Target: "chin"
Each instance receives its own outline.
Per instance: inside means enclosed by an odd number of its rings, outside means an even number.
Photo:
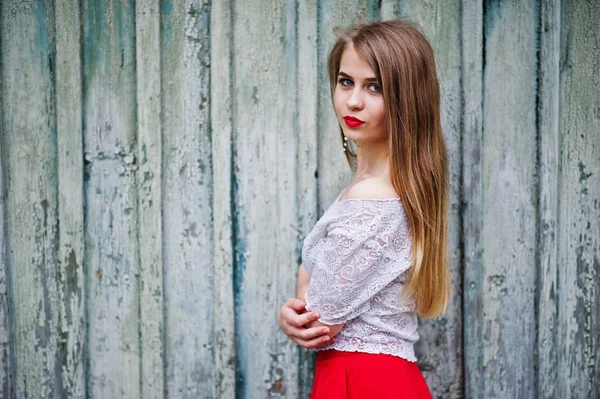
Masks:
[[[357,134],[355,131],[343,131],[345,136],[350,140],[355,141],[359,140],[364,139],[364,135]]]
[[[356,132],[351,129],[347,128],[344,126],[342,129],[343,134],[350,140],[356,141],[355,140],[358,138]]]

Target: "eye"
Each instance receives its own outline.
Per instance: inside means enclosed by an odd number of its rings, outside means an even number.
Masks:
[[[349,87],[354,83],[350,80],[345,78],[341,78],[337,81],[343,86],[345,87]]]
[[[381,89],[379,85],[377,84],[373,84],[369,85],[370,88],[374,88],[371,90],[377,93],[381,93]]]

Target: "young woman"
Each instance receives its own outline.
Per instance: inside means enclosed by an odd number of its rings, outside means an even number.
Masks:
[[[353,182],[341,192],[304,240],[301,265],[298,272],[297,297],[286,302],[277,317],[281,328],[295,343],[318,352],[311,398],[426,398],[432,396],[416,363],[414,345],[419,337],[417,330],[417,313],[426,318],[435,317],[445,312],[450,292],[450,279],[446,256],[448,178],[447,173],[447,156],[440,118],[440,96],[433,51],[425,36],[411,24],[401,21],[387,21],[357,25],[338,38],[329,56],[328,67],[333,104],[341,129],[341,141],[348,161],[355,174]]]

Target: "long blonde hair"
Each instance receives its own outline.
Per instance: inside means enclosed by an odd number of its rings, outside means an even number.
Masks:
[[[445,312],[450,295],[450,276],[446,254],[447,244],[448,158],[440,118],[440,95],[433,50],[426,37],[410,22],[395,20],[359,24],[338,36],[329,56],[328,67],[331,94],[333,99],[343,51],[351,44],[359,55],[372,67],[381,88],[385,107],[385,128],[388,134],[391,183],[402,200],[408,217],[413,245],[413,260],[403,294],[405,299],[414,298],[416,310],[422,317],[429,318],[439,316]],[[350,167],[356,171],[356,153],[351,150],[345,152]],[[340,129],[342,144],[344,134]]]

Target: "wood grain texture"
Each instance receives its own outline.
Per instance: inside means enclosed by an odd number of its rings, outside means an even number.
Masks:
[[[317,220],[318,204],[318,121],[318,97],[319,93],[318,66],[319,54],[317,50],[319,37],[318,28],[318,0],[313,0],[298,2],[297,14],[298,50],[298,58],[300,65],[297,71],[296,86],[298,91],[296,128],[298,144],[297,154],[298,164],[296,168],[298,228],[296,238],[296,250],[298,262],[290,265],[290,269],[285,268],[288,278],[286,292],[288,297],[294,297],[295,291],[297,271],[301,261],[301,255],[304,239],[312,229]],[[316,354],[296,346],[300,356],[298,383],[298,398],[309,399],[312,387]],[[295,367],[294,363],[286,367]]]
[[[482,216],[483,264],[482,277],[483,313],[481,321],[482,329],[479,342],[483,358],[483,390],[475,395],[486,397],[534,397],[535,298],[537,223],[537,187],[536,87],[537,75],[536,42],[538,18],[536,4],[532,1],[524,3],[487,3],[484,8],[483,133],[483,155],[482,170],[484,183]]]
[[[59,288],[57,284],[59,269],[57,255],[58,225],[57,158],[54,75],[55,61],[54,11],[51,2],[2,3],[2,98],[11,100],[2,102],[3,126],[3,145],[2,160],[4,172],[6,219],[5,223],[6,263],[9,270],[10,301],[12,305],[11,335],[12,359],[14,363],[13,387],[15,395],[22,397],[51,397],[64,395],[63,375],[59,337],[60,329]]]
[[[83,150],[82,101],[81,26],[79,2],[71,0],[62,0],[55,3],[56,11],[56,123],[57,127],[59,231],[58,253],[59,271],[57,278],[60,315],[60,345],[62,376],[64,395],[73,398],[86,398],[86,346],[85,281],[84,256],[84,213]]]
[[[95,397],[125,398],[140,397],[139,285],[139,253],[137,231],[138,220],[137,175],[139,156],[136,150],[136,88],[135,57],[135,11],[133,2],[102,2],[90,1],[83,3],[83,68],[84,174],[86,294],[86,309],[88,317],[87,345],[89,350],[88,395]]]
[[[297,268],[297,204],[296,177],[298,144],[295,106],[297,99],[296,81],[298,62],[297,57],[296,8],[286,6],[287,2],[274,0],[269,7],[263,7],[260,1],[235,2],[234,9],[234,67],[233,84],[236,89],[234,108],[234,165],[235,249],[236,335],[237,397],[250,398],[276,396],[298,397],[298,367],[287,367],[298,362],[298,349],[280,331],[276,322],[277,310],[293,291],[292,276]]]
[[[3,116],[4,112],[3,103],[4,99],[2,95],[4,88],[2,76],[3,74],[3,62],[2,51],[4,35],[1,27],[3,23],[3,15],[4,9],[0,5],[0,116],[0,392],[4,398],[13,397],[14,393],[13,388],[13,363],[11,357],[12,353],[11,348],[11,329],[10,318],[11,307],[10,302],[9,271],[6,246],[7,241],[6,220],[6,196],[5,175],[6,167],[4,164],[7,158],[4,141],[6,131],[3,121]]]
[[[187,398],[204,397],[213,390],[213,352],[214,336],[212,330],[213,276],[212,161],[209,100],[210,92],[210,40],[209,36],[210,12],[208,0],[184,2],[163,2],[162,7],[162,45],[161,85],[163,132],[163,243],[165,320],[166,396]]]
[[[382,0],[380,6],[380,16],[381,20],[386,20],[399,18],[399,14],[400,6],[398,0]]]
[[[11,357],[11,348],[10,299],[8,267],[6,249],[6,241],[5,214],[6,210],[5,203],[4,176],[3,178],[4,168],[0,162],[0,356],[0,391],[3,397],[12,397],[13,393],[13,384],[12,373],[13,367]],[[3,145],[0,139],[0,154],[2,154]]]
[[[234,277],[234,246],[235,239],[233,227],[233,149],[232,143],[233,129],[233,111],[232,107],[234,91],[232,85],[232,47],[233,25],[231,7],[231,0],[226,0],[212,3],[210,19],[211,44],[210,105],[213,170],[212,206],[214,222],[213,301],[213,349],[214,353],[213,386],[213,398],[236,398],[236,361],[233,276]]]
[[[562,8],[560,75],[560,172],[559,179],[557,240],[558,244],[557,276],[558,294],[556,299],[558,319],[557,362],[557,397],[577,397],[598,398],[600,384],[598,347],[600,339],[600,120],[600,98],[598,94],[600,86],[600,3],[588,2],[565,1]]]
[[[434,50],[441,95],[441,110],[442,126],[446,140],[449,159],[448,256],[452,278],[452,294],[446,314],[442,317],[432,320],[421,320],[420,333],[423,338],[419,340],[416,349],[418,363],[430,388],[433,397],[442,398],[456,398],[463,397],[462,356],[462,311],[461,307],[462,287],[462,269],[461,217],[460,208],[461,194],[460,190],[462,154],[461,147],[461,120],[462,116],[461,93],[461,19],[459,3],[431,1],[433,2],[412,1],[402,2],[398,9],[399,16],[417,23],[430,42]]]
[[[138,233],[140,248],[139,283],[140,313],[140,374],[141,381],[140,392],[141,398],[164,398],[164,322],[163,257],[162,246],[163,238],[162,207],[162,137],[161,112],[161,57],[160,34],[160,1],[137,1],[135,10],[136,46],[137,118],[138,137],[137,142],[138,166],[137,175],[139,228]]]
[[[538,249],[538,278],[537,287],[538,293],[537,308],[538,325],[537,348],[537,366],[536,380],[538,396],[544,398],[557,397],[558,371],[557,361],[558,329],[557,298],[559,288],[557,284],[558,268],[557,260],[558,252],[557,232],[558,224],[558,191],[560,144],[559,122],[560,118],[560,78],[559,74],[561,18],[560,0],[541,2],[540,17],[540,39],[538,103],[539,162]]]
[[[483,268],[482,257],[483,253],[482,226],[484,182],[482,174],[483,138],[483,9],[481,3],[466,0],[461,2],[462,16],[461,52],[462,66],[461,72],[463,106],[462,123],[462,201],[463,279],[463,310],[463,352],[464,388],[465,398],[483,397],[483,360],[481,347],[483,308],[484,303],[483,292]]]

